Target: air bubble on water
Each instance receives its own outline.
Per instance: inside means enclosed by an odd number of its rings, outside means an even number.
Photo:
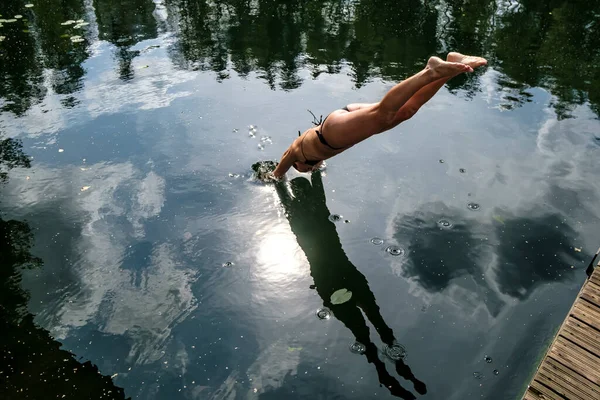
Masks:
[[[378,237],[373,237],[375,238],[370,239],[370,242],[375,245],[380,245],[384,243],[384,241],[383,239]]]
[[[393,246],[388,246],[385,251],[391,255],[396,256],[401,256],[405,254],[405,250],[401,248],[396,246],[391,245]]]
[[[459,171],[461,173],[466,173],[466,169],[462,168],[460,168]]]
[[[478,380],[480,380],[485,376],[480,372],[473,372],[473,377]]]
[[[323,320],[327,320],[331,318],[331,310],[325,307],[322,308],[316,311],[316,314],[319,319]]]
[[[440,219],[437,224],[438,224],[439,227],[444,229],[451,228],[452,228],[453,225],[449,220],[445,219]]]
[[[230,267],[234,266],[234,263],[229,261],[224,263],[221,265],[224,267]]]
[[[471,202],[467,204],[467,208],[473,211],[478,211],[480,209],[480,205],[477,203]]]
[[[497,369],[493,371],[494,375],[499,375],[499,371]]]
[[[343,217],[341,215],[337,214],[332,214],[329,216],[329,220],[332,222],[337,222],[341,221]]]
[[[366,350],[366,346],[363,344],[357,341],[356,341],[349,346],[351,352],[355,354],[364,354]]]
[[[395,361],[402,360],[406,358],[407,354],[406,350],[404,346],[396,342],[394,342],[391,346],[387,345],[387,344],[383,346],[383,351],[386,356]]]
[[[486,355],[484,358],[484,361],[487,363],[492,363],[492,358],[490,356]]]

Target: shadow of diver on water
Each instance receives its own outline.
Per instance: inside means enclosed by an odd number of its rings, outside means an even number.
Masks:
[[[404,350],[396,342],[392,329],[386,324],[381,315],[379,307],[364,275],[351,263],[343,249],[334,223],[329,220],[330,213],[327,207],[320,170],[312,173],[312,185],[307,178],[295,178],[289,182],[289,186],[284,182],[278,182],[275,186],[284,208],[292,230],[310,265],[310,270],[318,293],[323,301],[323,305],[331,310],[334,316],[350,329],[357,341],[364,346],[364,351],[360,351],[376,368],[379,380],[395,396],[405,399],[415,399],[414,394],[403,388],[397,380],[387,372],[384,362],[379,359],[377,346],[370,339],[369,329],[363,316],[363,311],[389,349],[394,348]],[[416,391],[421,394],[427,393],[426,385],[415,377],[408,366],[403,362],[403,353],[395,362],[397,374],[412,382]],[[342,304],[332,304],[331,295],[339,289],[346,289],[352,292],[350,300]]]

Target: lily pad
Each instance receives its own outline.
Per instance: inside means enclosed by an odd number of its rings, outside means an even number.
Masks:
[[[13,19],[15,18],[4,21],[7,23],[13,23],[17,21],[17,19]]]
[[[26,4],[25,7],[27,8],[31,8],[35,6],[32,4]]]
[[[15,15],[14,18],[16,19],[20,19],[24,17],[21,15]]]
[[[330,299],[332,304],[336,305],[345,303],[350,300],[352,296],[352,292],[347,290],[348,289],[343,288],[336,291],[332,294]]]

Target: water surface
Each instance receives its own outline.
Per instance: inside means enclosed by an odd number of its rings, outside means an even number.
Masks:
[[[10,398],[63,395],[70,397],[160,399],[422,398],[427,399],[516,398],[522,393],[540,357],[574,299],[600,236],[600,162],[600,42],[598,1],[402,1],[328,1],[46,0],[30,3],[5,0],[0,7],[3,22],[0,28],[0,126],[3,181],[0,197],[2,357],[3,391]],[[487,57],[489,67],[453,80],[411,120],[328,161],[325,171],[312,175],[290,172],[285,185],[265,185],[253,179],[251,167],[257,161],[278,159],[298,132],[310,126],[311,118],[353,102],[377,101],[397,82],[422,68],[429,55],[443,56],[452,49]],[[353,293],[345,303],[335,305],[330,296],[342,288]]]

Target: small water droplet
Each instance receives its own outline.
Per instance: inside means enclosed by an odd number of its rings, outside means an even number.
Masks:
[[[391,359],[397,361],[402,359],[402,360],[406,358],[407,354],[406,350],[404,346],[396,342],[391,346],[385,345],[384,344],[383,351],[386,356],[387,356]]]
[[[467,208],[473,211],[478,211],[480,209],[480,205],[477,203],[471,202],[467,204]]]
[[[473,377],[478,380],[480,380],[485,376],[480,372],[473,372]]]
[[[391,245],[393,246],[388,246],[385,251],[391,255],[396,256],[401,256],[405,254],[405,250],[401,248],[396,246]]]
[[[494,375],[499,375],[499,371],[497,369],[493,371]]]
[[[228,262],[230,261],[223,263],[222,266],[225,267],[230,267],[234,266],[234,263],[232,262]]]
[[[329,220],[332,222],[337,222],[341,221],[343,217],[340,215],[336,214],[332,214],[329,216]]]
[[[459,171],[461,173],[466,173],[466,169],[462,168],[460,168]]]
[[[375,238],[370,239],[370,242],[375,245],[380,245],[384,243],[384,241],[383,239],[378,237],[373,237]]]
[[[486,355],[484,358],[484,361],[487,363],[492,363],[492,358],[490,356]]]
[[[366,350],[366,346],[363,344],[359,342],[354,342],[354,343],[350,345],[350,351],[355,354],[364,354]]]
[[[446,219],[442,219],[438,221],[438,226],[441,228],[450,228],[454,225],[448,220]]]
[[[331,312],[328,308],[324,307],[316,311],[316,314],[319,319],[323,320],[327,320],[331,318]]]
[[[443,164],[445,162],[442,158],[441,160],[440,158],[439,163]]]

